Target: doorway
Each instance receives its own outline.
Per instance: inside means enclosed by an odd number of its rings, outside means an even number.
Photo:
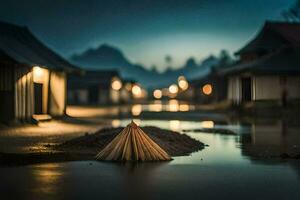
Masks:
[[[34,108],[34,114],[43,114],[43,108],[42,110],[43,104],[43,84],[39,83],[34,83],[34,103],[35,101]]]
[[[252,100],[252,89],[251,85],[252,85],[251,77],[246,77],[248,78],[242,78],[242,101],[244,102],[248,102]]]
[[[98,85],[93,85],[91,86],[90,86],[88,90],[89,92],[88,96],[89,100],[89,103],[96,104],[98,103],[98,97],[99,93],[98,89]]]

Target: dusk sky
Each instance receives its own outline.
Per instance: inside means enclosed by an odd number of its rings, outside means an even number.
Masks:
[[[133,62],[144,64],[148,67],[155,65],[161,69],[165,67],[164,57],[170,54],[173,58],[173,65],[177,67],[183,64],[187,58],[193,56],[199,61],[210,54],[216,54],[222,49],[227,49],[231,52],[236,51],[248,41],[258,30],[263,24],[266,19],[280,19],[280,12],[293,4],[294,0],[188,0],[181,1],[177,0],[156,1],[150,0],[112,0],[108,1],[96,0],[1,0],[0,7],[0,20],[28,26],[36,35],[40,39],[63,56],[68,57],[74,53],[79,53],[90,47],[96,47],[103,43],[107,43],[120,48],[129,59]]]

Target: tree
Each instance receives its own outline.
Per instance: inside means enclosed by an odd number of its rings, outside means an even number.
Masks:
[[[165,58],[166,64],[169,66],[167,67],[171,66],[173,59],[170,55],[166,55]]]
[[[296,0],[296,2],[288,9],[282,12],[282,16],[286,21],[291,22],[300,22],[300,0]]]
[[[231,64],[232,63],[232,59],[228,51],[226,50],[221,50],[220,54],[219,55],[219,60],[218,67],[225,67]]]
[[[197,67],[197,64],[194,58],[192,57],[191,57],[186,61],[186,65],[185,66],[189,68],[193,68]]]
[[[158,70],[156,69],[158,69],[156,65],[152,65],[150,69],[150,71],[154,73],[158,73]]]

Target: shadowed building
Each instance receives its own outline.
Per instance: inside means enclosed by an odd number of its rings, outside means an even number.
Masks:
[[[72,75],[68,77],[68,104],[86,105],[107,104],[120,103],[120,91],[123,85],[117,71],[97,71],[87,70],[84,74],[80,75]]]
[[[69,63],[42,43],[32,34],[28,28],[14,25],[8,23],[0,22],[0,121],[23,120],[30,121],[35,114],[40,115],[44,115],[59,116],[64,115],[66,102],[66,79],[67,73],[78,69]]]
[[[266,22],[264,26],[257,36],[244,47],[235,54],[240,55],[240,61],[235,65],[222,71],[221,74],[228,76],[228,99],[232,101],[235,104],[240,104],[245,102],[258,101],[271,101],[285,105],[287,101],[290,101],[300,99],[300,23],[295,23]]]

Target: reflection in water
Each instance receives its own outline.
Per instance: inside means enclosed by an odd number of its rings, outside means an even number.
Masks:
[[[242,153],[247,156],[264,158],[273,157],[288,157],[286,156],[294,157],[300,155],[300,144],[299,125],[286,124],[288,123],[283,120],[274,120],[276,121],[264,122],[256,121],[252,123],[252,128],[251,135],[242,135],[241,139],[242,147]]]
[[[155,180],[157,177],[155,176],[160,169],[161,168],[169,163],[169,162],[144,163],[134,163],[129,162],[121,164],[117,164],[117,168],[119,171],[122,183],[122,189],[126,191],[126,197],[123,198],[126,199],[152,199],[158,194],[152,194],[151,196],[151,191],[152,189],[155,185]],[[145,193],[147,194],[149,195],[145,195]]]
[[[36,183],[36,187],[32,189],[34,190],[34,191],[38,196],[40,192],[41,193],[47,194],[56,193],[59,189],[57,186],[58,182],[64,181],[62,179],[63,173],[65,173],[60,170],[60,165],[57,163],[48,163],[50,164],[45,164],[34,166],[32,173],[34,180],[35,178]]]
[[[200,122],[200,124],[201,128],[214,128],[214,122],[212,121],[204,121]]]
[[[135,104],[137,105],[133,105],[131,111],[133,116],[139,116],[141,114],[142,110],[142,105],[140,104]]]
[[[180,104],[179,107],[179,111],[184,112],[190,111],[189,110],[189,105],[187,104]]]
[[[117,127],[120,127],[121,123],[121,121],[117,119],[114,119],[113,121],[112,119],[111,126],[115,128]]]
[[[2,199],[59,199],[160,199],[219,199],[233,195],[229,191],[233,191],[235,197],[241,197],[245,199],[299,199],[300,171],[298,160],[287,160],[275,162],[262,156],[258,160],[256,156],[272,153],[290,152],[299,149],[300,140],[299,125],[293,125],[281,120],[266,123],[255,120],[251,121],[250,126],[244,127],[233,125],[219,124],[208,119],[208,121],[150,120],[137,121],[143,126],[152,125],[168,129],[180,130],[185,129],[199,129],[204,127],[225,128],[234,129],[239,135],[218,134],[199,132],[187,132],[186,134],[209,145],[204,150],[194,153],[189,156],[175,157],[173,161],[161,163],[145,163],[137,165],[121,165],[104,162],[71,162],[52,164],[34,165],[23,167],[9,167],[0,169],[0,192]],[[113,121],[112,125],[127,125],[130,119]]]
[[[152,103],[146,104],[147,105],[138,104],[134,104],[131,108],[131,113],[133,116],[137,116],[141,115],[141,113],[145,111],[152,112],[160,112],[164,111],[171,112],[186,112],[190,111],[195,110],[195,107],[196,106],[181,102],[175,99],[171,99],[170,101],[164,102],[160,100],[156,100]],[[127,113],[128,110],[124,106],[123,108],[121,107],[120,109],[121,113]]]
[[[167,110],[171,112],[178,112],[179,110],[179,105],[178,100],[172,99],[173,100],[169,100],[168,109]]]
[[[178,120],[170,120],[169,123],[169,128],[173,131],[179,131],[180,129],[180,121]]]
[[[148,105],[150,113],[151,112],[161,112],[163,110],[163,106],[161,102],[160,103],[154,102],[154,104],[150,104]]]

